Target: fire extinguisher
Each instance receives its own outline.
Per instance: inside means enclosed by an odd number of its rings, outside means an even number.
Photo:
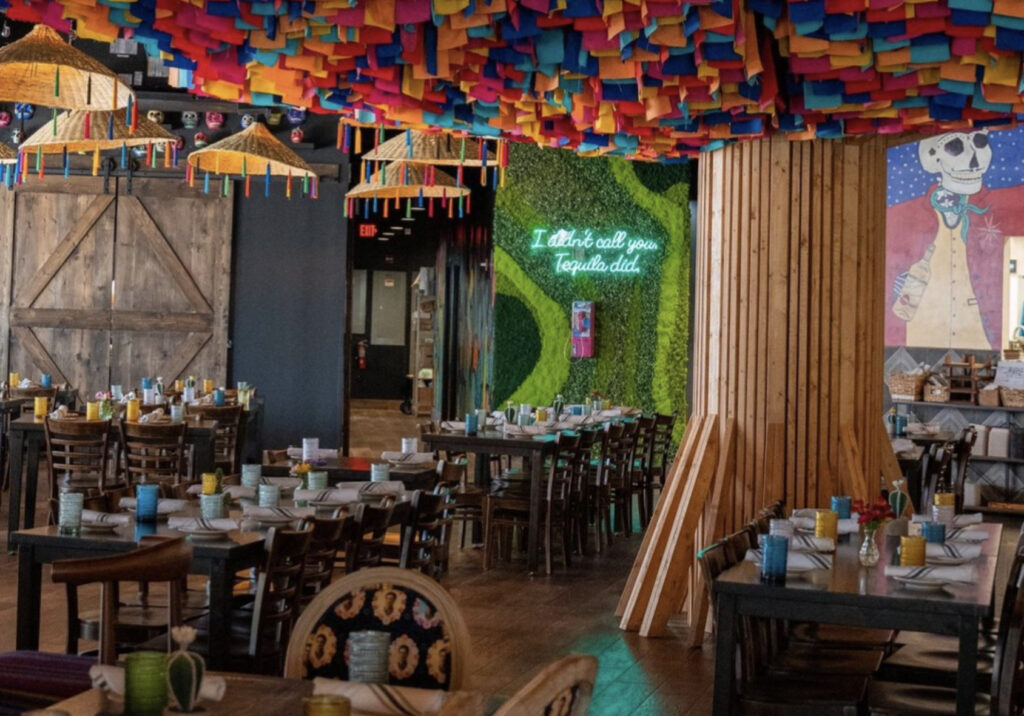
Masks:
[[[357,342],[357,366],[359,370],[366,370],[366,363],[367,341],[364,339]]]

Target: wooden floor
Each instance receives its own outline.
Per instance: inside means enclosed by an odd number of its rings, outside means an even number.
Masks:
[[[628,714],[686,714],[694,716],[710,713],[710,697],[713,672],[713,649],[689,650],[684,629],[678,629],[671,638],[647,640],[619,631],[613,612],[641,538],[619,539],[607,553],[576,561],[570,570],[558,570],[552,577],[528,577],[524,562],[500,563],[488,572],[481,571],[481,550],[470,548],[461,551],[455,543],[450,574],[444,581],[466,617],[473,644],[468,687],[492,695],[510,695],[548,662],[570,652],[594,654],[599,660],[598,681],[590,713],[595,715]],[[371,404],[352,411],[352,453],[376,456],[383,449],[398,449],[401,436],[415,436],[418,419],[400,414],[396,404],[379,407]],[[0,651],[15,648],[17,558],[6,555],[6,543],[0,554]],[[42,650],[62,651],[65,632],[64,590],[50,583],[48,571],[44,570]],[[6,536],[7,494],[0,512],[0,533]]]

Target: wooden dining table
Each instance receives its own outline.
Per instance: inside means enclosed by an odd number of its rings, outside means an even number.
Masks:
[[[140,538],[152,534],[178,538],[183,534],[170,528],[162,521],[155,524],[139,525],[133,522],[112,532],[97,533],[84,531],[78,536],[60,535],[56,525],[19,530],[11,537],[18,550],[18,585],[16,649],[38,650],[41,612],[42,567],[57,560],[115,555],[137,549]],[[237,571],[257,566],[263,561],[265,532],[249,531],[231,531],[226,538],[213,540],[194,540],[190,573],[209,577],[209,650],[207,661],[210,668],[227,668],[230,648],[230,616],[234,583],[233,576]]]
[[[8,552],[13,550],[12,535],[21,527],[30,528],[34,526],[39,476],[40,455],[45,450],[45,438],[43,421],[31,415],[23,415],[10,421],[8,432],[10,473],[11,478],[8,529]],[[213,420],[202,420],[192,416],[186,419],[185,443],[192,446],[195,473],[212,472],[216,468],[215,445],[217,422]],[[117,422],[111,421],[111,436],[119,439]],[[21,519],[21,502],[24,494],[24,515]]]
[[[527,536],[527,568],[532,574],[537,571],[539,563],[542,481],[545,458],[554,454],[557,444],[551,435],[536,436],[519,434],[505,435],[502,431],[484,430],[470,436],[462,432],[430,433],[421,436],[421,441],[432,451],[442,450],[461,453],[472,453],[476,455],[475,481],[478,486],[490,488],[490,456],[523,456],[529,462],[530,488],[530,512]]]
[[[371,465],[377,461],[363,457],[332,457],[314,464],[312,469],[328,472],[328,480],[332,483],[340,481],[354,481],[359,482],[370,481]],[[401,481],[408,490],[432,490],[437,480],[436,463],[416,465],[390,465],[390,479]],[[262,463],[262,475],[270,477],[281,477],[289,475],[294,461],[287,459]]]
[[[893,562],[899,537],[879,537],[881,556],[877,566],[868,569],[859,564],[857,539],[838,544],[831,569],[807,572],[800,578],[790,578],[783,584],[765,584],[760,581],[760,565],[750,561],[743,561],[722,573],[715,581],[716,639],[713,714],[724,716],[734,711],[736,628],[737,617],[744,615],[762,618],[914,631],[957,636],[959,640],[959,663],[956,678],[958,716],[974,715],[975,709],[979,623],[993,615],[996,570],[1002,531],[1001,524],[983,523],[969,528],[988,532],[980,557],[970,562],[975,566],[977,579],[971,583],[955,583],[933,592],[908,591],[894,580],[885,576],[884,565]]]
[[[219,702],[203,701],[201,705],[205,716],[250,716],[254,714],[303,714],[303,699],[313,695],[313,681],[231,673],[210,674],[226,679],[225,697]],[[104,691],[94,688],[55,704],[51,708],[56,712],[65,713],[69,716],[94,716],[111,712],[109,700]],[[485,697],[478,692],[458,691],[451,693],[437,716],[482,716],[485,708]],[[351,716],[371,716],[368,712],[352,709]],[[396,708],[393,716],[398,716],[409,712]],[[375,711],[375,716],[382,716]]]

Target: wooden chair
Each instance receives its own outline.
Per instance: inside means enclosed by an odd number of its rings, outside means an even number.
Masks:
[[[56,499],[61,488],[82,493],[105,492],[108,487],[108,471],[110,420],[54,419],[47,416],[44,420],[44,426],[48,468],[51,485],[51,498]]]
[[[412,516],[403,536],[399,567],[407,569],[416,569],[439,581],[447,564],[448,532],[450,521],[446,516],[448,501],[445,491],[430,493],[415,490],[412,497],[411,512]]]
[[[216,465],[223,469],[225,473],[233,473],[240,472],[241,438],[241,422],[243,411],[242,406],[236,405],[232,406],[188,405],[187,409],[188,413],[198,415],[204,419],[217,421],[215,448]]]
[[[154,483],[162,485],[177,485],[183,482],[186,472],[185,423],[149,424],[120,421],[120,429],[124,474],[129,485],[144,483]]]
[[[615,523],[619,525],[627,536],[632,533],[632,490],[631,473],[639,424],[635,422],[609,424],[606,428],[600,461],[598,478],[599,510],[598,516],[603,518],[608,544],[611,546]],[[614,506],[614,522],[611,514]]]
[[[578,431],[579,443],[571,458],[573,469],[572,502],[570,509],[572,523],[571,527],[575,549],[581,555],[586,554],[589,521],[593,496],[591,476],[595,450],[600,451],[604,436],[603,432],[597,429],[582,429]]]
[[[361,502],[354,508],[348,534],[345,539],[345,571],[349,574],[359,569],[379,566],[383,557],[383,548],[385,537],[394,517],[395,505],[390,499],[384,499],[379,506]],[[402,513],[409,509],[408,503],[403,503]]]
[[[165,625],[175,626],[181,623],[181,589],[192,561],[192,546],[182,538],[174,539],[162,539],[154,545],[145,540],[145,546],[126,554],[105,557],[62,560],[55,561],[52,566],[52,578],[55,583],[67,584],[69,648],[72,642],[71,633],[78,634],[78,607],[77,590],[80,586],[97,583],[101,585],[100,598],[99,663],[112,664],[116,661],[116,627],[119,619],[118,582],[167,582],[169,597],[166,607]]]
[[[346,525],[353,520],[349,515],[339,517],[317,517],[312,520],[312,533],[310,545],[306,553],[305,565],[302,574],[302,584],[300,589],[299,604],[303,608],[331,583],[334,574],[337,555],[342,546],[346,532]]]
[[[349,678],[345,655],[348,636],[352,631],[371,630],[391,632],[390,684],[455,691],[463,688],[470,652],[470,638],[461,612],[449,593],[433,580],[416,571],[389,567],[362,570],[342,577],[318,595],[299,618],[289,641],[284,670],[285,678]]]
[[[649,501],[647,497],[651,472],[649,468],[650,455],[654,442],[655,416],[642,416],[636,419],[637,428],[634,449],[634,458],[629,472],[631,494],[636,497],[637,509],[641,526],[641,531],[645,530],[649,520],[649,514],[648,505],[653,505],[653,496]]]
[[[450,510],[450,521],[461,523],[460,538],[460,549],[465,547],[466,536],[471,524],[483,524],[483,504],[486,489],[480,486],[468,484],[468,463],[463,460],[458,462],[442,461],[438,463],[438,488],[447,489],[450,498],[454,503]]]
[[[952,485],[955,496],[955,506],[958,513],[963,510],[964,488],[967,477],[969,464],[973,449],[977,439],[977,429],[972,425],[968,425],[963,428],[958,439],[954,444],[952,452],[953,474]]]
[[[586,716],[597,675],[598,659],[588,655],[568,655],[548,665],[508,700],[495,712],[495,716],[534,716],[538,714],[558,714],[564,716]]]

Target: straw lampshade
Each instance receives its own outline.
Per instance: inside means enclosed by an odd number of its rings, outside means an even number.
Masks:
[[[422,165],[401,161],[379,167],[371,176],[370,181],[365,181],[352,188],[345,196],[350,199],[371,198],[376,197],[390,199],[396,198],[441,197],[455,198],[470,194],[469,188],[462,186],[457,186],[455,180],[449,175],[443,172],[436,172]]]
[[[16,162],[17,160],[17,152],[5,143],[0,142],[0,164]]]
[[[69,45],[55,30],[39,23],[25,37],[0,49],[0,102],[23,102],[67,109],[111,110],[126,107],[134,94],[130,87],[123,83],[114,72],[96,60]]]
[[[246,129],[219,141],[205,148],[188,154],[188,164],[195,169],[223,174],[260,174],[268,172],[272,175],[315,178],[316,172],[294,152],[277,139],[262,123],[255,122]]]
[[[20,151],[28,153],[40,151],[44,154],[57,154],[66,152],[88,152],[164,142],[177,143],[178,137],[142,116],[138,116],[136,129],[133,134],[125,121],[125,111],[92,111],[76,110],[62,113],[56,119],[56,124],[48,122],[30,136],[20,147]]]
[[[478,140],[471,137],[455,137],[451,133],[431,132],[416,130],[406,130],[362,155],[364,161],[390,162],[397,161],[444,166],[483,166]],[[488,166],[497,166],[497,157],[495,152],[488,152],[487,161]]]

